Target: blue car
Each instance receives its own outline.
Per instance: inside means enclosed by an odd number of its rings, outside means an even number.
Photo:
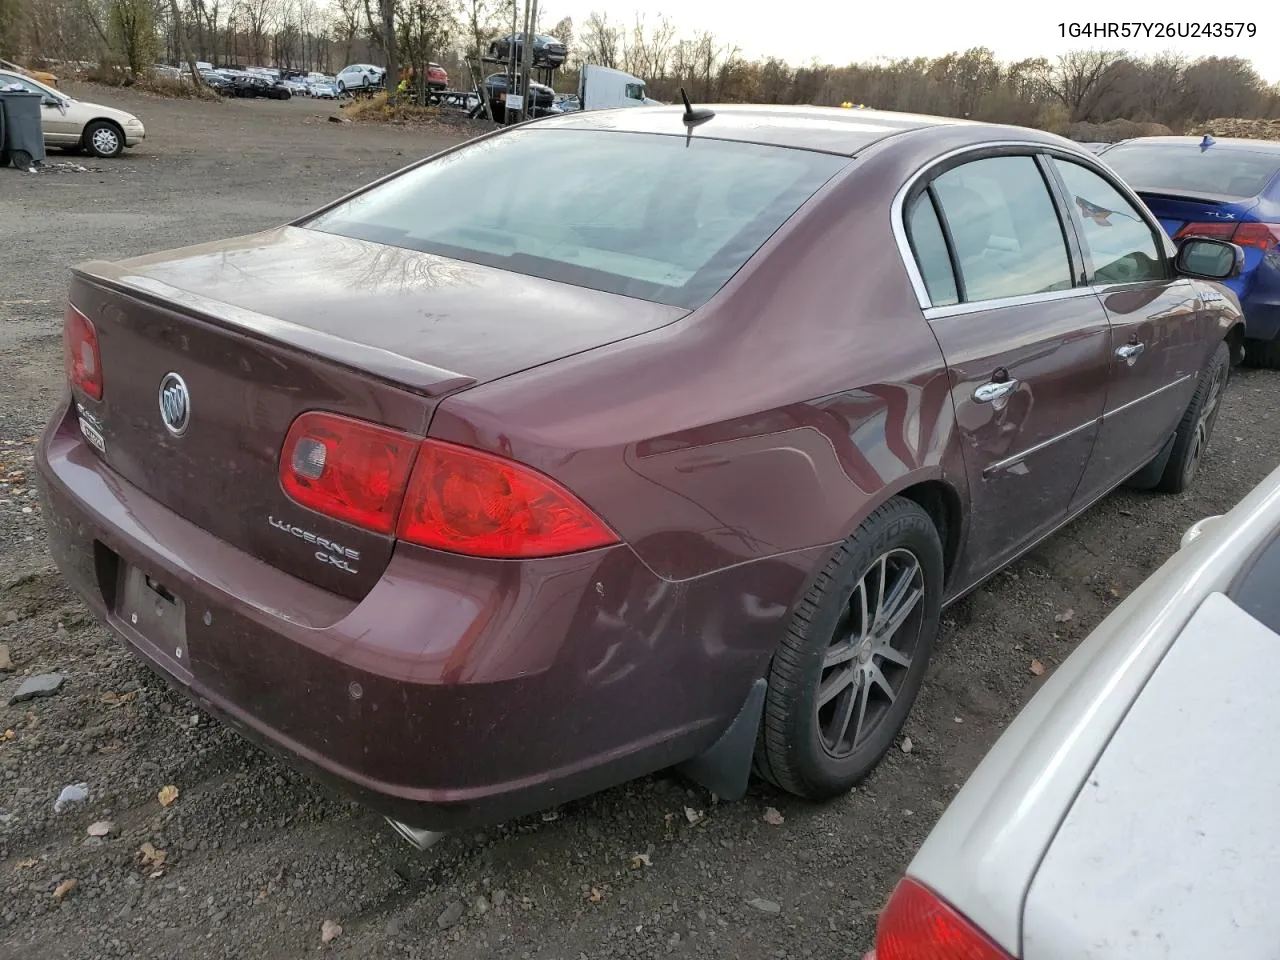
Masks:
[[[1228,239],[1243,248],[1246,262],[1240,276],[1226,282],[1240,299],[1246,322],[1246,361],[1257,366],[1280,368],[1280,176],[1280,142],[1226,138],[1169,136],[1121,140],[1098,154],[1137,192],[1175,242],[1192,235]]]

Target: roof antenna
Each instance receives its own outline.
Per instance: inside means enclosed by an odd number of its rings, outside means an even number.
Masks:
[[[1202,151],[1207,149],[1216,142],[1210,134],[1206,133],[1203,138],[1200,144],[1200,147]]]
[[[686,146],[691,141],[692,131],[694,127],[712,119],[715,115],[714,111],[707,108],[694,109],[685,90],[682,86],[680,92],[684,107],[683,121],[687,129]]]

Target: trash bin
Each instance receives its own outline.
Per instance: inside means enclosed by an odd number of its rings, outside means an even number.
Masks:
[[[25,91],[0,91],[0,110],[4,113],[2,150],[14,166],[24,170],[30,169],[35,162],[43,162],[46,156],[42,128],[42,95]]]

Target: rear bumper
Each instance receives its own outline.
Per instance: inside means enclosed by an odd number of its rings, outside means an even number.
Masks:
[[[1241,303],[1245,319],[1246,338],[1269,342],[1280,336],[1280,301],[1269,301],[1256,297],[1250,297]]]
[[[48,427],[37,460],[51,550],[61,571],[93,610],[132,650],[200,705],[316,777],[333,782],[380,812],[417,827],[445,831],[524,815],[683,761],[707,748],[732,721],[753,679],[761,675],[790,604],[752,604],[763,591],[800,590],[813,557],[799,556],[754,564],[680,585],[660,580],[625,546],[530,563],[469,560],[402,545],[374,589],[360,603],[341,598],[258,561],[181,518],[111,471],[81,439],[75,416],[63,410]],[[148,635],[133,625],[122,606],[119,584],[127,566],[146,572],[183,601],[185,630],[180,642]]]

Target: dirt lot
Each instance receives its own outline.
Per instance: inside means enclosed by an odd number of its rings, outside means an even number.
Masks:
[[[1204,473],[1191,494],[1171,499],[1118,493],[949,613],[930,678],[907,728],[913,750],[894,750],[876,774],[845,799],[821,808],[798,803],[758,784],[741,804],[717,806],[673,777],[654,777],[487,834],[452,837],[426,856],[413,852],[375,817],[307,781],[199,715],[90,620],[51,566],[30,481],[33,441],[61,387],[60,314],[67,266],[81,259],[130,255],[271,226],[444,144],[420,133],[328,123],[332,104],[289,102],[174,103],[95,91],[90,96],[134,109],[149,125],[146,145],[115,162],[58,156],[88,169],[55,168],[40,176],[0,170],[0,624],[18,673],[0,675],[0,958],[294,958],[322,950],[338,958],[517,958],[858,958],[870,942],[876,912],[919,841],[991,742],[1041,681],[1029,669],[1034,657],[1052,669],[1113,606],[1176,548],[1181,532],[1197,518],[1229,508],[1274,465],[1279,431],[1272,415],[1275,375],[1243,370],[1232,383]],[[69,679],[56,697],[4,707],[22,675],[56,669]],[[53,803],[64,785],[87,783],[92,799],[55,815]],[[88,825],[109,818],[117,827],[107,838],[87,837]],[[166,853],[163,866],[140,862],[144,843]],[[321,926],[326,919],[342,926],[341,935],[322,947]],[[179,789],[177,802],[162,808],[156,794],[169,784]],[[70,878],[78,884],[60,900],[52,892]],[[781,825],[762,819],[768,806],[783,813]]]

